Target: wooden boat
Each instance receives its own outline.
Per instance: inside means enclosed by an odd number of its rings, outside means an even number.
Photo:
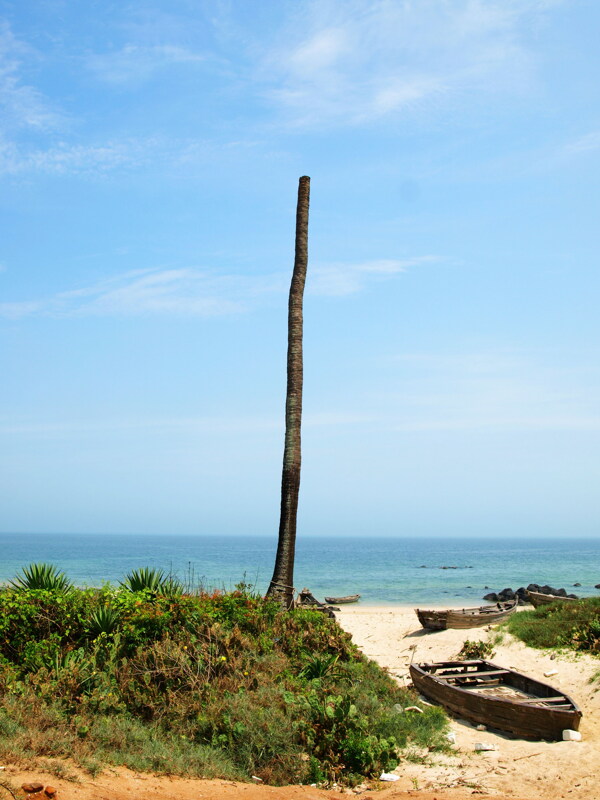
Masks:
[[[550,595],[532,591],[528,591],[528,601],[536,608],[539,606],[557,602],[559,603],[568,602],[574,602],[576,598],[561,596]]]
[[[481,607],[464,609],[432,610],[414,609],[423,627],[434,630],[443,630],[447,628],[458,629],[464,629],[484,626],[489,624],[493,624],[506,618],[516,610],[518,601],[514,600]]]
[[[469,721],[510,733],[520,738],[558,740],[562,738],[562,731],[566,729],[578,730],[582,713],[570,697],[551,686],[509,669],[505,669],[483,660],[472,660],[420,664],[410,665],[410,672],[415,688],[428,698],[439,703],[452,713]]]
[[[361,595],[357,594],[355,595],[346,596],[340,597],[325,597],[325,602],[331,604],[335,605],[342,604],[347,604],[356,602],[360,599]]]

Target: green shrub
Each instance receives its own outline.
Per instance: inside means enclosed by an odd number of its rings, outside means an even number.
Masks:
[[[396,766],[399,749],[411,743],[439,748],[446,721],[439,709],[425,708],[423,714],[395,714],[396,705],[415,705],[416,697],[397,687],[383,670],[363,657],[339,625],[317,612],[302,609],[281,613],[276,603],[243,591],[188,594],[158,592],[165,575],[155,572],[153,577],[140,570],[146,586],[137,592],[127,587],[57,591],[8,587],[0,590],[0,730],[10,737],[0,745],[0,756],[25,759],[41,755],[56,758],[68,756],[81,765],[121,764],[140,770],[236,778],[258,774],[267,783],[340,781],[350,783]]]
[[[472,641],[467,639],[464,643],[458,654],[458,660],[470,660],[485,659],[494,655],[494,646],[491,641],[476,640]]]
[[[600,654],[600,598],[585,598],[575,602],[557,603],[541,606],[534,610],[521,612],[510,616],[505,625],[509,632],[531,646],[541,648],[563,648]]]

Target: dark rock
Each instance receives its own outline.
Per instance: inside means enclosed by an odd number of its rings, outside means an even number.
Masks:
[[[484,589],[490,589],[490,587],[486,585],[485,587],[484,585]]]
[[[494,602],[498,602],[499,598],[499,596],[495,593],[489,593],[484,596],[483,599],[489,601]]]
[[[422,568],[427,568],[427,565],[419,565],[421,566],[418,568],[424,569]]]
[[[498,593],[498,600],[503,602],[515,599],[515,595],[514,591],[510,588],[506,588]]]
[[[569,594],[565,596],[572,599],[579,599],[577,595],[573,594]]]
[[[45,794],[49,797],[55,797],[57,790],[55,787],[48,785],[45,789]]]
[[[439,568],[443,570],[452,569],[458,569],[458,567],[456,566],[442,566]]]
[[[577,582],[573,584],[573,587],[581,587],[582,584],[578,582]]]
[[[596,584],[594,588],[599,589],[600,589],[600,583],[598,584]]]
[[[520,587],[514,592],[518,600],[518,604],[521,605],[525,604],[529,602],[528,597],[527,591],[524,587]]]
[[[25,793],[31,794],[41,792],[44,788],[43,784],[37,781],[33,781],[31,782],[22,784],[22,788]]]

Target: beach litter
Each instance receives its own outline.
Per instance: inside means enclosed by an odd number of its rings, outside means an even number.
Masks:
[[[456,744],[456,733],[453,731],[451,731],[446,734],[446,739],[452,744]]]
[[[496,745],[492,743],[480,742],[475,742],[474,746],[474,750],[479,752],[484,751],[493,751],[497,750]]]
[[[387,781],[391,782],[399,780],[399,776],[392,773],[388,773],[382,772],[380,776],[380,780],[383,781]]]
[[[422,714],[423,710],[420,708],[416,706],[409,706],[405,708],[406,713],[407,712],[414,712]]]
[[[562,731],[562,737],[563,741],[582,741],[582,736],[580,732],[570,729],[566,729]]]
[[[558,674],[558,670],[554,669],[552,670],[551,670],[544,672],[544,675],[545,677],[549,677],[554,676]]]

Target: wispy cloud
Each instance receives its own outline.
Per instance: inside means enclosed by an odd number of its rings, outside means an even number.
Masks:
[[[237,416],[233,414],[228,416],[133,417],[114,419],[109,418],[38,420],[28,420],[0,419],[0,436],[27,436],[61,438],[71,435],[104,434],[144,431],[150,433],[161,433],[166,432],[172,435],[181,434],[186,436],[201,435],[219,435],[225,433],[259,433],[280,432],[285,426],[281,415],[273,416]],[[336,410],[317,414],[304,414],[303,425],[308,428],[333,427],[360,425],[372,421],[370,417],[364,414]]]
[[[563,152],[568,155],[577,155],[594,151],[600,149],[600,130],[596,130],[585,134],[567,143],[563,148]]]
[[[340,262],[316,266],[311,272],[307,290],[314,294],[337,296],[341,296],[355,293],[363,289],[368,281],[374,279],[382,280],[391,278],[405,271],[409,268],[435,262],[436,258],[432,256],[424,256],[410,259],[384,259],[355,263]]]
[[[32,148],[18,146],[15,142],[0,141],[0,175],[17,175],[29,173],[37,173],[59,175],[105,175],[118,170],[138,169],[150,163],[156,154],[164,150],[164,144],[156,139],[140,139],[131,138],[95,144],[80,145],[65,142],[45,148]]]
[[[46,130],[56,127],[62,119],[61,114],[53,108],[43,95],[33,86],[25,82],[21,75],[21,66],[23,59],[34,54],[33,50],[15,37],[8,23],[0,23],[0,130],[6,131],[24,128],[38,130]]]
[[[600,416],[597,412],[598,402],[598,375],[590,374],[589,367],[578,368],[574,357],[570,369],[558,369],[548,354],[504,350],[450,354],[406,354],[393,359],[400,367],[402,391],[379,399],[387,407],[390,403],[394,408],[392,428],[399,431],[512,430],[600,430]]]
[[[0,303],[0,317],[15,319],[36,315],[55,316],[130,316],[156,314],[211,316],[243,312],[274,296],[285,296],[289,286],[289,273],[282,272],[260,275],[220,274],[213,271],[194,268],[152,269],[131,271],[84,288],[61,292],[46,298]],[[347,295],[361,290],[370,279],[391,278],[410,267],[433,261],[431,257],[401,260],[387,259],[360,263],[317,265],[311,270],[309,287],[312,293],[323,295]]]
[[[407,109],[444,103],[450,97],[461,100],[473,93],[521,93],[530,85],[535,74],[535,60],[525,44],[523,33],[532,18],[556,4],[537,0],[458,0],[452,3],[440,3],[436,0],[391,3],[384,0],[353,0],[342,4],[331,0],[315,0],[302,5],[302,9],[281,33],[281,38],[266,55],[262,67],[262,77],[271,83],[269,96],[295,126],[322,126],[334,124],[361,124]]]
[[[172,66],[183,65],[189,66],[204,63],[207,59],[206,55],[176,44],[161,44],[149,45],[127,44],[119,50],[100,54],[89,55],[86,60],[86,67],[92,71],[97,78],[108,83],[121,85],[132,84],[136,85],[148,79],[158,72]]]
[[[233,277],[213,276],[207,272],[191,269],[174,269],[170,270],[143,270],[130,272],[88,287],[59,293],[51,297],[32,301],[0,303],[0,315],[14,319],[30,315],[73,316],[93,315],[102,316],[130,316],[150,314],[175,314],[209,316],[242,311],[244,302],[236,298],[237,290]]]

